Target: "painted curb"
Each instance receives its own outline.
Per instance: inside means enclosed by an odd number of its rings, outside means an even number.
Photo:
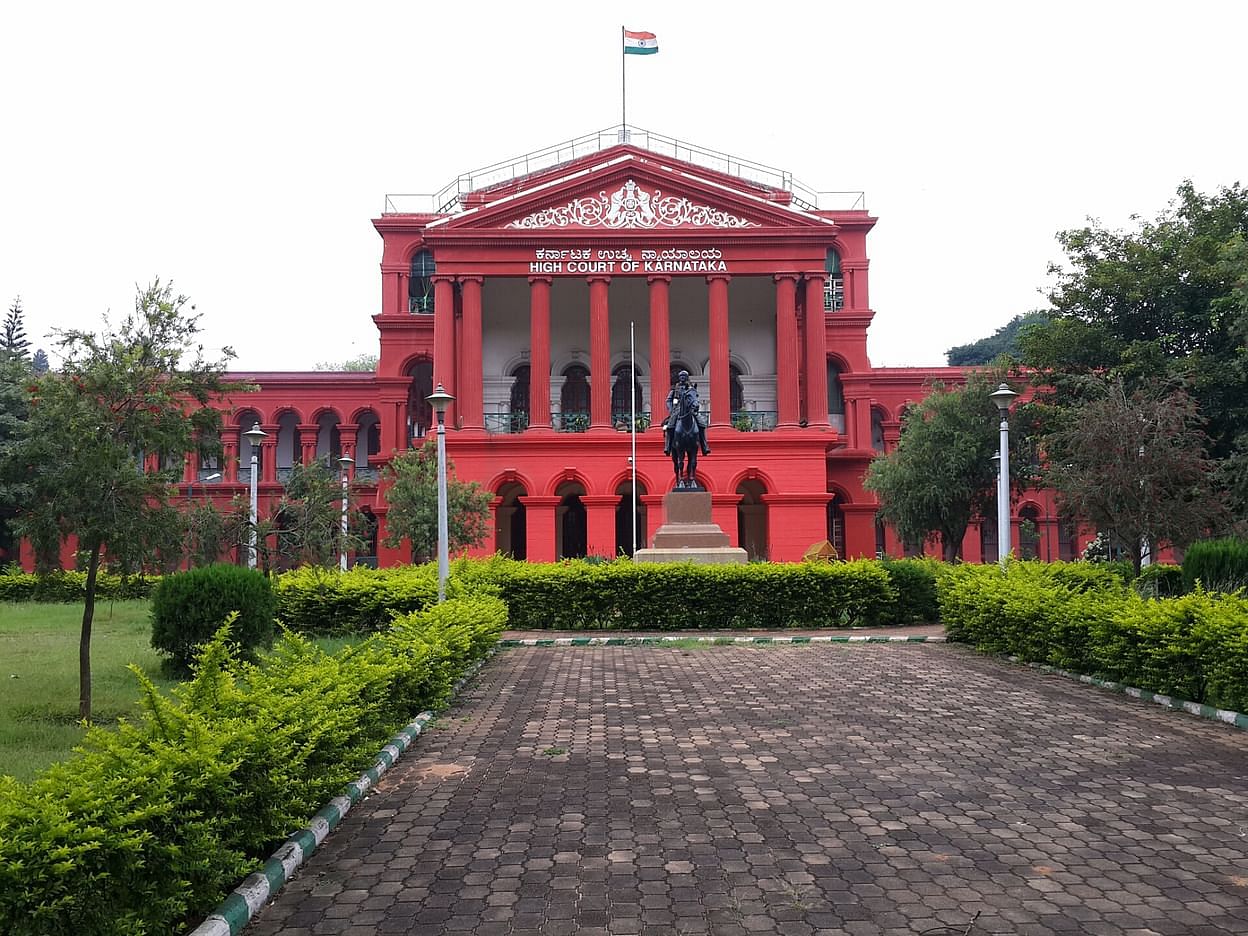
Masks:
[[[307,826],[292,835],[277,849],[260,870],[248,876],[226,898],[221,905],[187,936],[237,936],[268,901],[273,898],[304,862],[340,823],[354,805],[364,798],[386,772],[416,740],[435,716],[427,709],[401,729],[377,755],[374,763],[312,817]],[[452,695],[457,694],[468,681],[473,678],[493,654],[494,650],[472,665],[452,687]]]
[[[630,637],[521,638],[503,639],[497,644],[501,648],[567,646],[652,646],[675,642],[692,641],[721,645],[776,644],[793,644],[798,645],[836,643],[941,643],[947,641],[945,636],[885,636],[879,635],[835,636],[831,635],[805,636],[740,636],[736,637],[685,635]]]
[[[1059,675],[1083,683],[1127,695],[1132,698],[1154,703],[1173,710],[1182,711],[1210,720],[1220,722],[1241,729],[1248,730],[1248,714],[1213,707],[1145,690],[1118,682],[1037,663],[1024,661],[1015,656],[1006,656],[1009,661],[1022,664],[1042,672]]]

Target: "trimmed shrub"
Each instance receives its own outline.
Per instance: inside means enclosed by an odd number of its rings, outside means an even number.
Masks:
[[[86,572],[61,571],[40,575],[23,573],[18,566],[12,565],[0,570],[0,602],[18,602],[75,603],[85,599]],[[160,580],[160,576],[121,576],[101,571],[97,577],[97,599],[137,599],[149,597]]]
[[[1134,590],[1144,598],[1166,598],[1180,596],[1186,592],[1182,568],[1176,565],[1158,563],[1143,568],[1140,573],[1131,583]]]
[[[437,572],[434,564],[377,570],[358,566],[344,573],[310,566],[282,574],[274,580],[278,618],[284,626],[301,633],[324,634],[373,633],[388,627],[395,617],[426,609],[435,604],[437,597]]]
[[[1182,565],[1182,571],[1185,589],[1191,591],[1198,582],[1208,591],[1229,592],[1248,586],[1248,540],[1228,537],[1220,539],[1200,541],[1191,545],[1186,551]]]
[[[233,613],[231,639],[245,656],[252,656],[258,648],[271,646],[273,641],[275,601],[269,579],[260,571],[227,564],[217,564],[165,576],[152,597],[152,646],[170,656],[177,666],[188,669],[200,646],[210,639],[227,617]]]
[[[948,638],[969,643],[985,651],[1017,655],[1020,659],[1103,676],[1138,687],[1192,701],[1241,711],[1248,707],[1248,597],[1200,591],[1173,598],[1146,599],[1122,585],[1116,573],[1099,577],[1076,567],[1097,568],[1083,563],[1011,563],[1005,572],[990,566],[962,566],[942,568],[937,585]]]
[[[897,595],[891,623],[904,624],[921,623],[934,623],[941,620],[937,592],[937,574],[940,564],[937,560],[926,558],[882,559],[880,563]]]
[[[195,678],[168,697],[141,676],[144,716],[115,730],[92,728],[81,750],[27,785],[0,776],[0,932],[17,936],[66,936],[87,933],[122,936],[182,932],[213,909],[233,885],[361,771],[396,729],[416,713],[447,700],[455,679],[497,640],[507,613],[496,597],[482,596],[449,601],[433,610],[403,617],[391,628],[332,656],[290,632],[255,666],[236,660],[225,627],[218,630],[198,656]]]

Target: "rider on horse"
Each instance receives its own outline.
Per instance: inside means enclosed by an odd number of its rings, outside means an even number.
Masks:
[[[678,375],[676,384],[672,387],[667,396],[665,403],[668,412],[668,416],[663,425],[664,437],[664,455],[670,455],[671,451],[673,427],[674,423],[673,412],[682,393],[689,390],[693,391],[698,429],[699,444],[703,455],[709,455],[710,451],[706,441],[706,423],[698,402],[696,384],[691,383],[688,371],[682,369]]]

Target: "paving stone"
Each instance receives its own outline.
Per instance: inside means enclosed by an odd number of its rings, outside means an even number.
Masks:
[[[359,933],[465,933],[474,936],[703,936],[747,936],[758,933],[912,936],[929,928],[966,925],[977,911],[983,933],[1224,936],[1248,933],[1248,837],[1241,817],[1248,814],[1248,735],[944,644],[863,645],[764,648],[564,647],[508,649],[491,660],[462,697],[355,808],[248,930],[249,936],[312,936]]]

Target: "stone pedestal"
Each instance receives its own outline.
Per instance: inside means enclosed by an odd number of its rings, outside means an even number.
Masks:
[[[747,563],[746,549],[731,547],[729,537],[712,519],[712,495],[707,491],[672,491],[663,497],[664,523],[655,533],[652,547],[636,550],[634,562],[691,562],[721,564]]]

